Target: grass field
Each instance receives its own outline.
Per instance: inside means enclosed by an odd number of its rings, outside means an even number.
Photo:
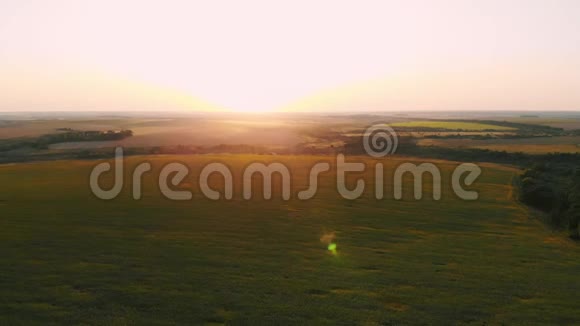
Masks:
[[[309,166],[326,157],[224,156],[168,156],[127,158],[126,169],[129,173],[143,158],[153,163],[155,171],[145,176],[143,200],[134,202],[127,186],[117,200],[101,201],[91,195],[88,184],[89,171],[96,161],[67,161],[0,166],[0,238],[0,313],[4,324],[105,324],[109,325],[224,324],[242,325],[257,324],[397,325],[402,324],[522,324],[580,324],[578,302],[579,247],[546,229],[523,207],[514,202],[511,180],[517,170],[488,165],[474,187],[480,191],[479,201],[460,201],[444,186],[442,201],[411,200],[412,187],[405,188],[405,200],[394,201],[390,192],[392,171],[403,159],[386,159],[386,199],[376,201],[371,192],[353,202],[337,196],[333,173],[321,177],[319,194],[310,201],[288,200],[241,200],[238,187],[232,201],[212,201],[202,198],[196,186],[200,167],[209,160],[227,162],[238,179],[243,166],[252,161],[277,160],[292,166],[294,189],[305,189]],[[162,198],[155,183],[161,165],[177,159],[191,167],[191,177],[181,186],[194,189],[194,201],[176,202]],[[335,233],[338,254],[329,252],[320,237]],[[455,163],[437,161],[446,181]],[[364,178],[370,183],[370,172]]]
[[[450,121],[424,120],[426,121],[417,121],[399,122],[391,124],[391,126],[396,127],[421,128],[447,129],[450,130],[467,130],[472,131],[493,130],[502,131],[511,130],[515,130],[514,128],[489,124],[472,122]]]

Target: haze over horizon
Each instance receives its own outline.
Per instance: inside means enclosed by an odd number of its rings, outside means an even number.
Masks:
[[[73,1],[7,0],[0,3],[0,111],[212,111],[267,112],[284,111],[345,112],[399,110],[580,110],[580,2],[572,0],[544,1],[407,1],[295,1],[282,3],[254,0],[241,3],[222,1]]]

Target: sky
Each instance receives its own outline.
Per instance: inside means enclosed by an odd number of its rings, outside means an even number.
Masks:
[[[0,0],[0,111],[174,111],[344,111],[349,112],[427,110],[580,110],[580,0],[492,0],[452,1],[288,0],[204,1],[88,0]]]

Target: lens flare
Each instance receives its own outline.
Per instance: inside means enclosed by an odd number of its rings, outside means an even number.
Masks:
[[[337,247],[336,243],[330,243],[327,248],[328,248],[329,251],[334,255],[338,254],[337,253]]]

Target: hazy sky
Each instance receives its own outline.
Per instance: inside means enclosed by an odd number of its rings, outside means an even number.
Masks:
[[[299,110],[339,110],[362,111],[389,110],[464,110],[487,109],[533,110],[580,110],[580,0],[426,1],[255,0],[237,1],[209,0],[203,1],[83,0],[0,0],[0,111],[57,110],[234,110],[238,111]]]

